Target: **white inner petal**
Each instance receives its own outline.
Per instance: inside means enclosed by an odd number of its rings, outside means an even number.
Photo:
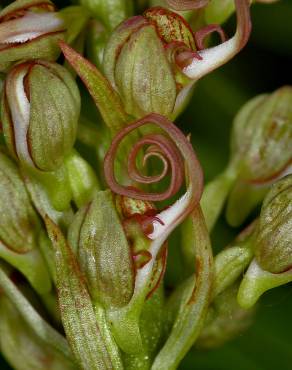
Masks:
[[[153,224],[154,229],[152,234],[147,236],[153,240],[150,246],[149,250],[152,256],[151,261],[145,265],[142,269],[138,270],[136,277],[135,288],[134,296],[144,284],[144,283],[151,275],[154,263],[161,248],[164,243],[170,234],[181,220],[179,219],[189,204],[192,192],[192,189],[188,189],[188,191],[169,208],[161,212],[158,216],[160,220],[165,224],[163,226],[159,221],[154,221]]]
[[[172,206],[161,212],[158,216],[164,225],[163,225],[159,222],[154,220],[153,225],[154,229],[153,231],[148,237],[153,240],[158,238],[160,237],[167,232],[168,236],[169,234],[172,230],[167,230],[169,229],[171,225],[173,225],[178,218],[180,214],[182,214],[186,208],[188,204],[190,199],[190,194],[188,190],[184,195],[175,202]]]
[[[28,150],[27,139],[27,133],[29,125],[30,113],[30,104],[25,93],[24,86],[24,78],[28,71],[28,67],[21,70],[14,70],[13,72],[7,80],[7,98],[11,113],[13,123],[15,139],[16,149],[17,154],[19,158],[33,165],[33,162],[31,158]]]
[[[184,74],[189,78],[197,80],[204,76],[207,73],[212,71],[223,64],[230,59],[236,54],[238,47],[238,41],[236,36],[227,41],[221,44],[211,48],[200,51],[197,53],[203,58],[201,60],[194,58],[191,64],[183,69]]]
[[[23,17],[4,22],[0,24],[0,44],[15,43],[23,43],[33,39],[44,34],[64,29],[64,24],[62,19],[58,15],[56,12],[44,13],[33,13],[28,11]]]

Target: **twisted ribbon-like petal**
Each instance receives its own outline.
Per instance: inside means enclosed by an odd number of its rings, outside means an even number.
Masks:
[[[199,30],[195,33],[195,39],[198,50],[202,50],[205,49],[204,45],[204,41],[207,36],[214,32],[217,32],[219,35],[221,39],[221,43],[224,43],[226,40],[226,36],[224,31],[220,26],[215,24],[211,24]]]
[[[132,198],[148,201],[159,201],[174,195],[182,183],[182,175],[185,167],[188,179],[186,192],[172,205],[161,212],[151,219],[151,226],[146,234],[149,242],[147,250],[147,260],[142,259],[142,263],[136,271],[134,292],[130,302],[121,310],[111,313],[111,318],[117,341],[123,350],[128,353],[134,353],[141,344],[139,329],[139,319],[144,301],[156,288],[163,275],[166,261],[166,247],[163,253],[163,247],[170,233],[197,207],[201,197],[203,186],[203,176],[200,164],[190,143],[183,133],[170,121],[166,117],[152,113],[122,129],[114,139],[104,161],[104,169],[106,181],[113,192]],[[114,163],[120,142],[132,131],[147,124],[153,124],[163,130],[169,138],[160,134],[145,135],[131,150],[128,169],[129,175],[134,179],[144,184],[151,183],[155,180],[160,180],[162,176],[167,173],[168,169],[165,165],[166,161],[172,170],[172,178],[168,190],[163,193],[147,193],[131,188],[122,186],[117,183],[114,173]],[[150,178],[139,174],[135,164],[135,159],[140,148],[146,144],[150,145],[144,157],[144,163],[150,155],[163,156],[164,168],[159,176]],[[127,332],[129,327],[135,335],[135,339],[130,341]],[[155,263],[162,257],[161,263]]]
[[[164,178],[168,172],[170,163],[172,169],[171,184],[168,190],[164,193],[163,198],[167,199],[178,191],[182,184],[183,178],[183,163],[175,145],[170,142],[165,136],[157,134],[145,136],[134,145],[130,152],[128,162],[128,171],[131,178],[139,183],[150,184],[158,182]],[[148,149],[143,158],[143,165],[145,165],[150,157],[157,157],[163,162],[163,170],[159,175],[153,176],[145,176],[140,174],[136,166],[136,158],[139,151],[144,145],[152,144],[152,148]],[[167,158],[163,155],[166,154]]]
[[[175,115],[179,112],[194,83],[207,74],[223,65],[233,58],[246,44],[249,38],[251,30],[251,24],[249,6],[249,0],[234,0],[236,9],[237,21],[237,27],[235,35],[230,39],[226,41],[223,37],[224,33],[219,26],[208,26],[197,32],[195,36],[198,48],[203,50],[197,51],[193,56],[189,53],[176,58],[178,62],[177,65],[182,68],[182,72],[192,81],[180,91],[177,97],[174,110]],[[218,32],[223,42],[216,46],[208,48],[204,48],[203,41],[208,34],[215,31]]]
[[[141,200],[160,201],[167,199],[176,194],[182,185],[184,168],[182,158],[184,159],[188,167],[188,173],[192,189],[196,203],[200,199],[202,188],[202,174],[200,165],[191,145],[181,131],[171,122],[166,118],[157,114],[151,114],[127,126],[120,131],[113,140],[112,144],[105,158],[104,165],[105,178],[112,191],[118,194]],[[170,184],[168,189],[162,193],[149,193],[120,185],[117,182],[114,173],[114,161],[117,153],[118,147],[122,140],[132,131],[146,124],[155,124],[168,134],[172,141],[161,134],[155,134],[147,135],[140,139],[133,147],[130,152],[128,160],[128,172],[131,179],[144,184],[150,184],[159,181],[165,176],[168,171],[168,165],[170,165],[172,171]],[[151,145],[151,150],[145,153],[143,162],[145,163],[149,157],[155,155],[162,159],[164,166],[162,173],[155,176],[147,176],[139,174],[136,164],[136,158],[139,151],[145,145]]]

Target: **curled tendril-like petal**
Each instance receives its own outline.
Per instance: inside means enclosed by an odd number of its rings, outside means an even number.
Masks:
[[[159,176],[158,175],[159,179],[157,182],[164,178],[167,174],[169,169],[169,164],[167,160],[163,155],[163,153],[160,149],[160,148],[154,145],[147,148],[147,149],[145,154],[143,158],[143,166],[146,166],[147,162],[149,158],[154,157],[159,158],[163,165],[163,170]]]
[[[249,12],[250,5],[249,0],[234,0],[236,9],[237,21],[237,27],[235,35],[230,39],[216,46],[202,50],[198,52],[202,59],[194,58],[192,62],[188,66],[183,69],[183,73],[192,80],[195,81],[210,72],[224,64],[235,56],[247,43],[251,31],[250,10]]]
[[[104,166],[105,178],[112,191],[118,194],[137,199],[148,201],[159,201],[167,199],[175,194],[179,189],[182,183],[183,173],[183,164],[181,155],[188,165],[189,169],[188,173],[194,187],[194,192],[197,203],[202,193],[202,174],[200,165],[191,145],[181,131],[171,122],[166,118],[157,114],[151,114],[127,126],[120,131],[113,140],[111,147],[105,157]],[[153,177],[144,176],[138,173],[135,162],[138,151],[145,145],[155,145],[167,160],[171,166],[172,172],[170,187],[164,193],[149,193],[127,187],[122,186],[117,183],[114,173],[114,162],[118,147],[122,140],[132,131],[146,124],[155,124],[165,131],[173,142],[172,142],[164,136],[160,134],[147,135],[137,142],[132,149],[129,156],[128,168],[129,174],[132,179],[142,183],[153,183],[154,181],[161,180],[161,174]]]
[[[119,144],[130,132],[146,124],[153,124],[157,126],[167,134],[169,138],[161,138],[162,135],[155,134],[146,136],[144,140],[132,150],[133,155],[132,162],[135,158],[135,154],[143,142],[150,145],[150,153],[159,153],[164,156],[172,168],[172,170],[179,171],[178,167],[185,167],[188,178],[186,192],[173,204],[149,220],[150,224],[149,231],[145,232],[148,242],[147,255],[152,257],[147,260],[136,271],[134,292],[130,301],[127,306],[123,307],[123,311],[118,311],[118,317],[114,313],[111,317],[114,329],[122,339],[119,343],[125,351],[132,351],[133,348],[137,348],[137,340],[133,341],[129,343],[127,332],[128,328],[137,333],[138,342],[141,343],[139,331],[139,318],[141,313],[142,307],[141,303],[156,289],[164,273],[167,250],[161,253],[163,247],[169,235],[198,205],[202,194],[203,184],[203,176],[200,164],[190,143],[184,134],[170,121],[165,117],[158,114],[152,113],[122,129],[114,139],[110,148],[105,157],[104,164],[105,179],[113,192],[132,198],[144,200],[161,200],[161,194],[155,194],[143,193],[137,190],[129,188],[125,188],[117,184],[114,173],[114,162]],[[172,143],[166,145],[166,140],[172,140]],[[179,163],[174,164],[177,158]],[[178,159],[181,155],[182,159]]]
[[[218,33],[221,39],[221,43],[224,43],[226,40],[226,36],[224,31],[219,25],[213,24],[202,28],[195,33],[195,39],[198,50],[202,50],[205,48],[204,45],[204,41],[207,36],[215,32]]]
[[[183,182],[183,164],[180,153],[175,145],[164,136],[159,134],[155,134],[153,135],[148,135],[139,140],[133,147],[130,152],[128,160],[128,170],[130,178],[138,182],[146,184],[150,184],[158,182],[164,178],[168,171],[168,163],[170,164],[172,171],[171,182],[167,191],[159,195],[161,199],[167,199],[178,192]],[[153,155],[162,159],[164,165],[163,170],[159,175],[153,176],[145,176],[140,174],[136,166],[136,158],[139,151],[144,145],[152,145],[151,151],[148,151],[143,158],[143,164],[146,164],[147,159]],[[156,148],[153,149],[154,144]]]
[[[189,10],[202,8],[208,5],[209,1],[210,0],[166,0],[167,4],[173,9],[179,11]]]

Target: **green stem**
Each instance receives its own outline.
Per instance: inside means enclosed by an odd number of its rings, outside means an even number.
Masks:
[[[212,286],[213,276],[213,261],[211,245],[208,232],[202,212],[200,208],[194,211],[192,215],[194,239],[193,240],[193,246],[196,250],[196,281],[195,288],[191,289],[186,300],[181,305],[176,319],[171,332],[164,346],[157,356],[151,370],[169,370],[176,369],[179,363],[194,343],[203,327],[209,304]]]
[[[32,183],[38,182],[45,191],[48,197],[53,208],[58,211],[61,212],[70,208],[70,204],[72,196],[72,194],[68,174],[65,165],[63,165],[55,171],[49,172],[43,172],[26,168],[25,171],[29,178]]]
[[[54,207],[45,188],[37,178],[36,178],[30,173],[22,169],[22,175],[25,181],[26,187],[33,202],[34,206],[43,219],[48,215],[54,222],[63,227],[66,228],[68,227],[72,220],[73,214],[71,207],[65,211],[57,211]],[[43,247],[41,244],[40,246],[42,249]]]
[[[107,321],[106,319],[106,315],[104,310],[101,306],[97,305],[95,305],[95,310],[97,323],[99,328],[108,353],[111,359],[111,362],[114,367],[112,367],[116,370],[121,370],[124,368],[123,365],[120,352],[118,347],[114,339]]]
[[[69,155],[64,159],[64,163],[56,170],[51,172],[42,172],[37,170],[25,169],[31,179],[32,182],[38,182],[45,191],[53,208],[57,211],[61,212],[69,210],[71,201],[74,200],[75,204],[80,207],[89,201],[97,188],[98,191],[99,187],[97,178],[91,166],[81,157],[77,151],[73,149]]]
[[[212,299],[213,299],[234,283],[244,271],[248,266],[254,256],[251,246],[250,240],[244,243],[238,244],[224,250],[215,257],[214,261],[214,265],[215,275],[212,292]]]
[[[68,175],[72,198],[77,206],[79,208],[86,204],[92,199],[93,195],[96,191],[100,189],[99,183],[94,171],[87,161],[82,158],[77,151],[73,150],[72,151],[65,160],[65,165]]]
[[[255,232],[256,222],[254,222],[239,235],[233,244],[218,254],[214,259],[214,278],[212,286],[211,303],[215,300],[216,297],[235,283],[247,267],[254,256],[253,247],[256,234]],[[179,311],[181,303],[187,299],[189,293],[195,286],[196,276],[193,274],[175,289],[168,301],[165,307],[164,326],[165,332],[169,332],[174,321]],[[190,227],[189,229],[189,237],[190,235]],[[194,251],[192,255],[196,255]]]
[[[9,263],[14,267],[20,271],[28,280],[37,293],[41,295],[48,293],[51,289],[51,280],[47,270],[47,267],[39,250],[35,249],[22,254],[17,253],[9,249],[3,244],[0,241],[0,257]]]
[[[188,275],[185,276],[187,276],[194,273],[195,269],[194,262],[196,254],[196,250],[193,246],[192,237],[193,239],[193,224],[192,217],[189,217],[182,223],[180,232],[181,238],[181,249],[182,247],[183,260],[187,270]]]
[[[206,186],[202,197],[201,204],[202,209],[204,214],[208,230],[212,230],[218,218],[226,200],[229,192],[236,179],[237,174],[236,165],[230,164],[222,174],[221,174]]]
[[[248,309],[255,305],[260,296],[268,290],[288,283],[292,281],[292,272],[291,270],[281,273],[276,274],[263,270],[257,262],[255,258],[250,265],[243,279],[239,288],[238,295],[237,299],[240,306],[245,309]]]

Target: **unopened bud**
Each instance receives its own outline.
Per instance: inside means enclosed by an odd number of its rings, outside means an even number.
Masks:
[[[132,259],[127,240],[113,202],[111,191],[99,191],[95,196],[89,205],[80,209],[77,213],[73,222],[69,230],[69,240],[78,257],[81,269],[86,275],[92,298],[101,304],[106,308],[121,307],[128,303],[133,293],[134,273]]]
[[[264,200],[255,235],[254,245],[255,257],[248,269],[242,281],[238,295],[238,301],[241,306],[245,308],[252,307],[262,294],[268,290],[292,281],[291,259],[292,245],[291,228],[292,230],[292,175],[289,175],[274,184]]]
[[[117,90],[120,94],[127,112],[137,118],[141,117],[151,112],[157,112],[168,116],[173,110],[175,104],[177,89],[174,75],[166,54],[163,41],[160,34],[162,28],[157,28],[155,24],[155,19],[140,16],[136,16],[122,23],[112,35],[105,50],[104,59],[104,68],[106,76]]]
[[[289,270],[292,266],[292,187],[292,175],[289,175],[274,184],[266,197],[261,210],[261,214],[259,219],[257,239],[256,240],[256,258],[259,265],[265,270],[274,273],[280,273]]]
[[[66,69],[55,63],[37,60],[20,64],[14,67],[7,76],[2,96],[2,108],[1,112],[5,141],[12,155],[25,165],[43,171],[52,171],[57,169],[71,150],[75,141],[80,108],[80,95],[75,81]]]
[[[14,163],[1,150],[0,155],[0,169],[1,173],[0,180],[0,206],[1,210],[0,225],[0,241],[10,249],[18,253],[24,253],[33,249],[37,246],[37,236],[40,226],[37,216],[31,204],[23,182]]]
[[[245,180],[256,183],[261,183],[266,182],[276,177],[287,168],[291,160],[292,133],[292,86],[284,86],[271,94],[258,97],[246,104],[239,113],[235,120],[232,137],[232,153],[233,157],[238,157],[240,164],[240,177]]]
[[[238,176],[234,186],[230,194],[227,209],[227,218],[230,224],[235,226],[240,224],[248,214],[254,206],[261,202],[270,186],[275,181],[291,171],[292,121],[292,86],[286,86],[276,90],[273,94],[259,96],[248,102],[241,110],[237,116],[234,123],[232,138],[232,157],[231,161],[236,164]]]

